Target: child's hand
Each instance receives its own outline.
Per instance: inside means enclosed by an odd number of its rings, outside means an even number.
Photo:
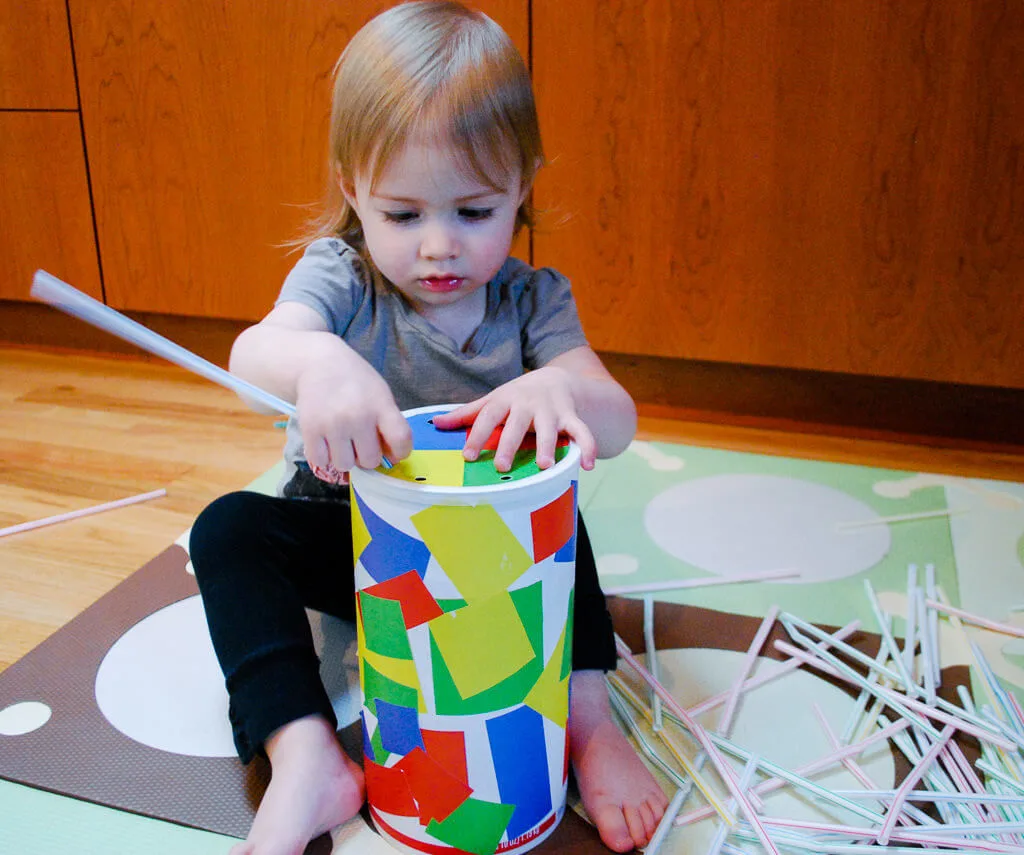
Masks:
[[[464,449],[464,459],[475,460],[483,446],[496,428],[504,424],[494,460],[498,472],[506,472],[511,468],[515,454],[527,433],[532,429],[536,437],[536,462],[543,470],[554,464],[557,441],[560,434],[567,434],[580,448],[582,469],[594,469],[597,453],[597,446],[591,431],[579,416],[572,392],[571,375],[563,369],[549,365],[530,372],[501,386],[482,398],[434,418],[434,425],[441,429],[452,429],[472,424]]]
[[[343,474],[355,467],[373,469],[380,465],[383,455],[394,463],[408,456],[412,449],[411,429],[397,406],[385,380],[367,363],[358,357],[339,364],[325,362],[306,369],[298,379],[296,406],[303,439],[306,459],[314,473],[323,480],[335,483],[344,480]]]

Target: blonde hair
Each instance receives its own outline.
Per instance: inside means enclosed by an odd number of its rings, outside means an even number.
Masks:
[[[449,146],[469,175],[494,189],[504,189],[502,178],[518,170],[523,187],[529,187],[544,159],[531,81],[525,63],[505,32],[493,20],[454,1],[400,3],[375,17],[354,35],[335,66],[329,152],[330,178],[321,216],[312,223],[305,240],[328,236],[341,237],[364,254],[361,223],[341,192],[341,183],[351,186],[357,176],[369,176],[372,187],[382,175],[390,159],[416,134]],[[532,223],[532,209],[525,201],[517,213],[516,230]]]

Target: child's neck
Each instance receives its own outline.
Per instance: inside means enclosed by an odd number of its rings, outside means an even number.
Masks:
[[[487,287],[481,287],[464,298],[445,306],[426,306],[417,308],[417,312],[435,327],[449,336],[461,352],[484,319],[487,302]]]

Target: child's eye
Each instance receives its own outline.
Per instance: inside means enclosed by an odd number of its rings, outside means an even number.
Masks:
[[[405,224],[414,221],[417,216],[416,212],[408,211],[387,211],[382,213],[386,221],[399,224]]]
[[[494,212],[494,208],[470,208],[464,207],[458,209],[458,213],[461,218],[471,221],[482,221],[490,218]]]

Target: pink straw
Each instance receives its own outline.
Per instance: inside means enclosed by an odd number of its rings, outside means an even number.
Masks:
[[[94,506],[15,525],[0,529],[0,537],[22,532],[126,506],[165,496],[166,490],[161,488],[154,491]]]
[[[779,612],[779,607],[773,605],[764,618],[748,649],[738,675],[731,688],[717,730],[721,734],[725,736],[729,735],[742,688],[775,622]]]
[[[878,836],[878,842],[883,845],[888,845],[889,840],[893,833],[897,819],[902,813],[903,805],[908,795],[927,770],[939,755],[956,730],[955,725],[949,724],[943,730],[939,738],[909,773],[896,792]]]

